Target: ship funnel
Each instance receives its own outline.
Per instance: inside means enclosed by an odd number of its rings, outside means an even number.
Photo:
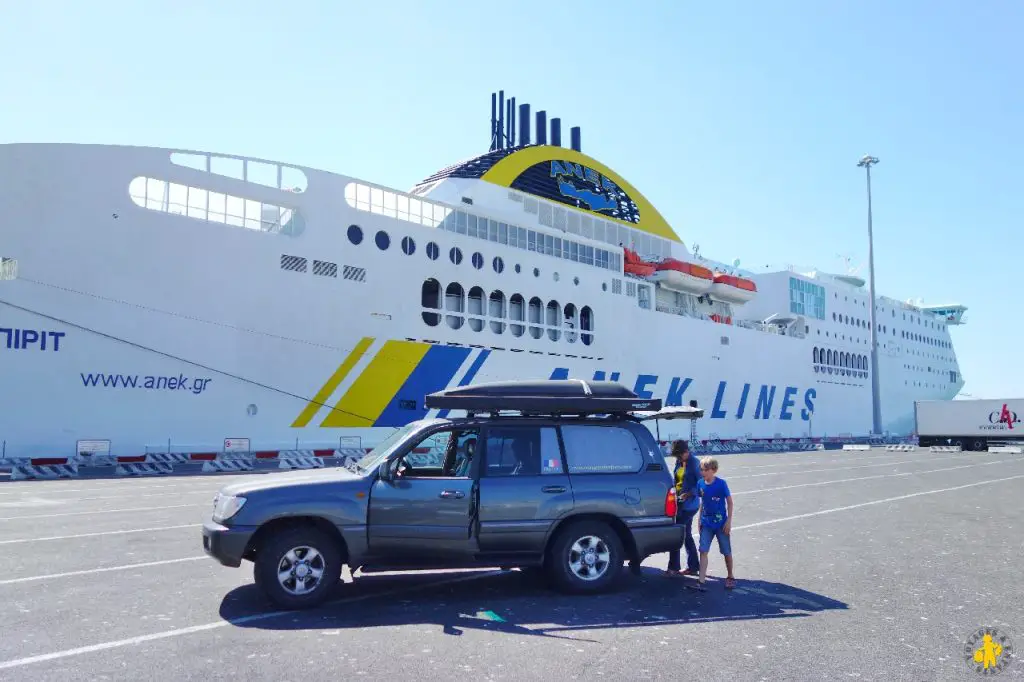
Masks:
[[[504,138],[505,136],[505,106],[504,91],[500,89],[498,97],[498,141],[497,148],[502,150],[505,146]]]
[[[498,139],[497,116],[497,93],[492,93],[492,100],[491,98],[492,109],[490,125],[490,131],[491,141],[489,150],[493,151],[497,149]]]
[[[557,117],[550,118],[550,129],[546,110],[538,110],[531,121],[531,104],[517,104],[517,98],[511,95],[506,99],[504,89],[491,93],[491,130],[490,151],[510,150],[532,145],[545,145],[562,146],[561,129],[561,119]],[[575,126],[570,129],[570,149],[581,153],[581,127]]]
[[[521,104],[519,107],[518,119],[519,125],[519,145],[530,145],[530,104]]]
[[[516,98],[512,97],[510,100],[509,109],[509,135],[510,147],[516,147],[516,119],[517,115],[516,102]]]

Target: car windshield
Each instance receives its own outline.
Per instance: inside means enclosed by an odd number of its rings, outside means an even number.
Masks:
[[[387,455],[391,450],[399,444],[421,425],[417,422],[413,422],[397,429],[368,453],[355,463],[356,468],[361,472],[369,471],[379,464]]]

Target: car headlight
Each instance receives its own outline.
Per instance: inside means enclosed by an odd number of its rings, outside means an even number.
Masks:
[[[213,521],[219,523],[229,519],[238,513],[246,502],[246,498],[218,493],[214,500]]]

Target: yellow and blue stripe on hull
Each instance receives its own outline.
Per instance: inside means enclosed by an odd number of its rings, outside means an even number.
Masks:
[[[332,407],[319,425],[328,428],[398,427],[426,416],[425,395],[447,388],[475,349],[466,347],[438,345],[408,340],[387,340]],[[370,348],[375,340],[365,336],[356,346],[293,422],[292,427],[305,427],[309,424]],[[491,351],[479,348],[474,359],[459,381],[459,387],[471,383],[486,361]],[[443,410],[438,416],[446,417],[449,411]]]

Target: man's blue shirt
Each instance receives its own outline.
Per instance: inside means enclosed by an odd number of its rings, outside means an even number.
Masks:
[[[700,501],[697,491],[697,482],[701,480],[700,471],[700,466],[695,456],[691,453],[682,467],[677,460],[676,473],[677,493],[689,493],[693,496],[682,502],[680,507],[683,511],[694,512],[699,509]]]
[[[700,524],[711,529],[721,529],[727,521],[727,509],[726,500],[731,494],[725,479],[716,477],[709,485],[702,478],[697,485],[698,492],[702,501],[701,518]]]

